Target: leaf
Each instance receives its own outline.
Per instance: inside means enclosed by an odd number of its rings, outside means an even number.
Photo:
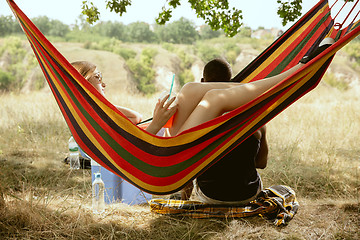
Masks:
[[[82,14],[86,15],[87,17],[86,21],[91,24],[99,20],[99,18],[100,12],[99,12],[97,7],[93,5],[93,2],[83,1],[82,10]],[[90,3],[90,7],[89,5]]]

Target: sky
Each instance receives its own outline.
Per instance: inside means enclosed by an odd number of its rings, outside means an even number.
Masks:
[[[81,12],[81,5],[83,0],[14,0],[20,9],[30,18],[47,15],[50,19],[56,19],[68,25],[75,24]],[[243,11],[243,24],[257,30],[258,27],[263,27],[268,29],[274,27],[285,30],[292,24],[282,27],[281,20],[277,14],[277,0],[228,0],[231,8],[235,7]],[[105,0],[93,0],[93,3],[98,7],[101,14],[100,21],[108,21],[108,20],[121,22],[125,24],[140,21],[146,22],[150,24],[155,23],[155,19],[167,0],[132,0],[132,5],[127,8],[127,12],[121,17],[115,13],[111,13],[105,7]],[[195,12],[190,6],[187,0],[181,0],[181,6],[176,8],[170,21],[175,21],[183,17],[192,21],[197,25],[205,24],[203,20],[197,18]],[[12,13],[6,1],[7,0],[0,0],[0,15],[12,15]],[[315,0],[303,0],[303,4],[302,15],[310,9],[318,2]],[[329,0],[331,5],[335,0]]]
[[[15,0],[15,2],[24,13],[30,18],[47,15],[50,19],[57,19],[68,25],[74,24],[81,13],[81,5],[83,0],[60,0],[56,1],[52,0]],[[245,25],[255,29],[262,27],[268,28],[275,27],[283,29],[280,18],[276,15],[278,5],[276,0],[229,0],[230,7],[236,7],[243,11],[243,21]],[[127,24],[138,21],[146,22],[150,24],[155,23],[155,19],[167,0],[132,0],[132,5],[128,8],[126,13],[121,17],[114,13],[110,13],[105,7],[105,0],[93,0],[94,4],[99,8],[101,13],[100,20],[105,21],[109,20],[114,21],[118,21]],[[192,21],[197,25],[203,25],[204,21],[197,18],[194,10],[190,8],[188,1],[181,0],[181,4],[173,13],[172,22],[184,17]],[[13,15],[5,0],[0,0],[0,15]],[[315,2],[314,0],[303,0],[303,13],[310,9]]]

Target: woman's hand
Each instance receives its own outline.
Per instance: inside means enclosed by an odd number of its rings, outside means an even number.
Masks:
[[[155,134],[162,128],[175,113],[177,109],[177,105],[175,103],[174,105],[170,107],[171,104],[175,101],[176,97],[171,98],[168,102],[167,99],[169,98],[169,94],[162,99],[158,99],[158,101],[155,107],[153,114],[153,119],[149,126],[146,129],[146,131],[151,132],[149,133]]]

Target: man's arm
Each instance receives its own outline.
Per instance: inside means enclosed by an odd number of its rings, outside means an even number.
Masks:
[[[263,126],[263,127],[259,129],[261,135],[260,138],[260,148],[257,156],[255,160],[255,167],[258,168],[263,169],[267,166],[268,154],[268,147],[266,137],[266,126]]]

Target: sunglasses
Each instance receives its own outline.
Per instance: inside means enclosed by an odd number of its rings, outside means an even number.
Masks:
[[[101,84],[102,80],[102,73],[101,72],[98,72],[94,73],[93,77],[95,77]]]

